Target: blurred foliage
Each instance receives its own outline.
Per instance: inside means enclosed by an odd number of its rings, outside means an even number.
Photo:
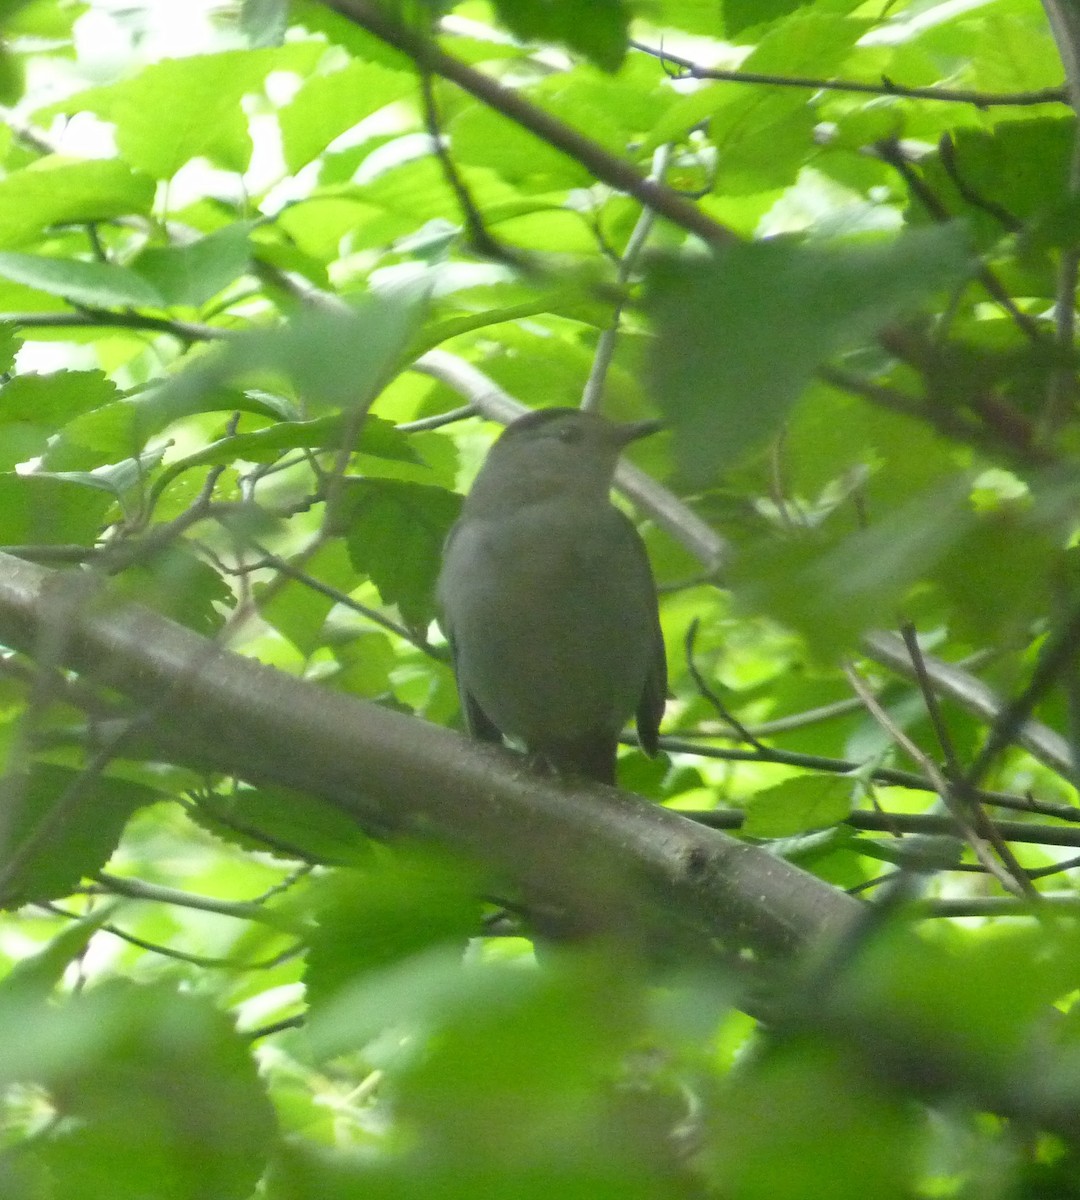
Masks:
[[[657,763],[628,748],[621,781],[645,797],[737,830],[832,884],[883,901],[828,961],[777,965],[751,986],[730,963],[641,963],[612,946],[533,948],[520,915],[497,907],[472,869],[427,847],[385,847],[315,795],[193,773],[110,737],[129,710],[42,656],[0,659],[0,1195],[6,1200],[531,1200],[1010,1198],[1080,1196],[1076,791],[1059,758],[1009,743],[978,770],[1015,858],[965,840],[936,795],[934,769],[958,786],[994,722],[954,690],[932,708],[922,687],[884,666],[865,635],[906,624],[929,652],[1004,699],[1017,696],[1067,752],[1080,709],[1074,644],[1078,473],[1077,355],[1058,298],[1072,295],[1077,251],[1076,120],[1061,95],[1062,61],[1039,0],[598,0],[374,5],[425,33],[444,15],[440,46],[646,174],[652,168],[740,239],[711,249],[663,219],[634,259],[640,206],[507,116],[436,77],[425,97],[409,57],[319,1],[6,0],[0,22],[0,548],[41,562],[101,567],[113,591],[282,670],[433,721],[459,720],[432,599],[440,545],[496,427],[476,418],[431,423],[473,398],[421,353],[447,351],[529,406],[578,403],[603,335],[623,308],[603,406],[619,420],[662,412],[672,432],[632,450],[723,542],[722,579],[639,513],[658,577],[671,672],[670,753]],[[769,76],[755,83],[710,77],[708,67]]]

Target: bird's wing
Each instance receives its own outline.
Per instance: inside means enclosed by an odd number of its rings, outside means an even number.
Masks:
[[[642,748],[651,756],[658,752],[659,727],[665,708],[667,693],[667,673],[665,648],[658,618],[653,631],[653,652],[649,672],[636,712],[636,724]]]
[[[496,743],[502,742],[502,733],[487,715],[473,696],[464,686],[458,677],[458,692],[468,732],[478,740]]]
[[[486,714],[467,687],[462,676],[459,656],[452,623],[440,599],[438,618],[449,645],[462,714],[469,734],[479,740],[498,743],[502,741],[502,733]],[[456,522],[450,529],[443,547],[444,559],[461,524]]]
[[[644,687],[636,709],[636,724],[642,748],[651,756],[658,752],[659,725],[664,712],[667,694],[667,672],[665,648],[656,601],[656,587],[645,545],[632,521],[620,510],[616,510],[623,519],[629,535],[627,542],[633,556],[633,568],[640,578],[643,593],[648,595],[650,603],[651,647],[649,668]]]

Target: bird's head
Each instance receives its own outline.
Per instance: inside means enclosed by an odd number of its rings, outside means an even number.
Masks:
[[[482,504],[535,502],[559,495],[606,499],[621,450],[629,443],[659,430],[660,422],[651,420],[632,423],[616,423],[594,413],[572,408],[554,407],[531,412],[511,423],[493,445],[471,493]]]

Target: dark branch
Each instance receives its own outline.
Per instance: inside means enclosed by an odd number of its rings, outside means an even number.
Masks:
[[[96,684],[114,689],[143,708],[139,736],[170,761],[297,789],[330,802],[372,834],[437,841],[482,864],[493,883],[569,914],[576,928],[640,940],[681,938],[691,953],[710,954],[715,943],[750,947],[759,955],[789,954],[843,929],[858,910],[856,901],[763,850],[724,837],[624,792],[546,779],[523,769],[520,757],[414,718],[294,678],[232,653],[138,606],[106,606],[84,573],[55,573],[8,556],[0,556],[0,640],[33,656],[58,618],[64,621],[63,665]]]
[[[454,82],[465,91],[586,167],[596,178],[635,197],[641,203],[710,244],[725,245],[739,240],[734,232],[706,215],[676,192],[646,177],[637,167],[613,155],[600,144],[543,111],[518,94],[442,51],[436,44],[390,18],[374,0],[327,0],[328,5],[380,40],[399,49],[423,69]]]

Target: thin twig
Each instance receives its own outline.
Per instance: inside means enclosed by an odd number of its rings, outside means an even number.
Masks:
[[[622,312],[628,298],[626,287],[644,249],[657,216],[651,208],[643,207],[619,263],[617,278],[621,297],[616,303],[609,324],[600,335],[589,376],[583,391],[580,407],[586,411],[598,411],[601,404],[604,386],[617,343]],[[648,178],[662,184],[671,153],[671,147],[665,144],[658,148],[653,157],[652,167]]]
[[[185,342],[222,340],[236,335],[232,330],[198,323],[144,315],[133,312],[120,313],[95,308],[82,308],[76,312],[0,312],[0,323],[26,328],[77,328],[110,327],[154,331],[172,335]]]
[[[1009,705],[981,680],[968,671],[925,653],[922,660],[938,694],[949,697],[967,711],[987,722],[997,722]],[[1029,717],[1019,722],[1014,731],[1014,740],[1037,760],[1069,781],[1073,781],[1075,769],[1071,749],[1065,738],[1044,724]],[[913,677],[913,669],[907,648],[896,634],[874,631],[862,637],[862,652],[878,663],[908,678]]]
[[[474,404],[467,404],[437,415],[408,422],[399,423],[394,427],[397,431],[405,433],[424,432],[441,428],[468,418],[477,415],[477,410]]]
[[[241,1031],[240,1036],[249,1041],[255,1041],[268,1036],[291,1029],[302,1028],[306,1022],[305,1016],[297,1015],[289,1018],[285,1018],[249,1031]]]
[[[854,811],[837,823],[862,832],[890,834],[913,834],[964,838],[964,831],[949,813],[921,813],[917,814],[860,809]],[[1028,845],[1080,848],[1080,831],[1073,827],[1059,827],[1027,822],[994,821],[995,832],[1005,841]],[[746,813],[741,808],[721,808],[706,810],[679,810],[682,816],[713,828],[732,831],[743,827]],[[1032,871],[1024,869],[1024,875],[1034,878]]]
[[[897,744],[916,762],[938,790],[939,795],[982,865],[1006,890],[1018,894],[1037,895],[1007,845],[980,809],[964,804],[956,795],[953,787],[930,757],[896,724],[852,665],[844,665],[844,673],[853,689],[860,697],[873,717]],[[991,846],[998,853],[1000,863],[991,852]]]
[[[894,139],[882,139],[874,145],[875,152],[881,160],[894,168],[927,211],[934,221],[941,223],[951,220],[952,216],[918,173],[898,142]],[[980,262],[974,274],[986,291],[1033,344],[1041,344],[1043,340],[1042,333],[1036,321],[1019,309],[1008,291],[989,267]]]
[[[959,194],[969,205],[985,212],[1003,227],[1004,231],[1011,234],[1017,234],[1023,229],[1023,223],[1003,206],[977,192],[963,177],[956,156],[956,147],[951,132],[946,132],[940,138],[938,144],[939,161]]]
[[[1035,916],[1031,902],[1018,897],[975,897],[917,900],[912,903],[911,910],[913,916],[921,918],[933,918]],[[1058,893],[1039,893],[1039,904],[1058,909],[1080,909],[1080,895],[1074,892]]]
[[[375,609],[363,604],[347,593],[311,575],[257,543],[252,543],[252,548],[262,556],[258,560],[233,569],[232,574],[250,574],[253,570],[269,569],[331,599],[407,642],[435,661],[444,662],[449,661],[449,654],[442,649],[432,645],[419,635]]]
[[[866,764],[850,760],[789,751],[766,745],[754,750],[701,745],[692,732],[678,737],[662,736],[659,743],[661,748],[668,752],[735,762],[765,763],[790,766],[808,770],[841,775],[859,775],[880,784],[937,794],[937,788],[931,781],[914,772],[888,767],[875,767],[868,770]],[[1080,808],[1069,804],[1036,799],[1032,796],[980,789],[975,792],[981,803],[1074,823],[1080,823]],[[639,745],[638,740],[630,733],[621,739],[626,745]],[[738,737],[735,733],[726,735],[709,733],[710,738],[721,736]],[[754,727],[753,734],[763,736],[762,727]]]
[[[237,919],[253,921],[279,928],[285,928],[289,922],[274,916],[261,900],[229,901],[187,892],[137,879],[122,877],[106,872],[99,872],[91,877],[108,893],[122,895],[128,898],[166,904],[208,912]]]
[[[523,265],[519,255],[514,254],[495,239],[486,228],[481,214],[447,149],[441,129],[434,93],[432,72],[421,65],[419,74],[423,116],[434,154],[443,172],[444,177],[458,203],[471,247],[477,254],[518,267]]]
[[[1078,605],[1055,636],[1044,646],[1027,687],[998,714],[991,727],[987,740],[965,776],[965,785],[976,788],[996,756],[1016,739],[1017,732],[1030,716],[1038,702],[1066,670],[1073,666],[1080,648],[1080,605]]]
[[[704,67],[685,57],[632,39],[632,47],[650,56],[675,65],[692,78],[710,79],[728,82],[797,88],[819,91],[833,91],[968,104],[981,109],[1000,106],[1028,106],[1049,103],[1063,103],[1068,99],[1064,87],[1053,87],[1013,93],[983,92],[975,89],[905,86],[884,78],[879,83],[772,74],[730,69]]]
[[[910,654],[920,690],[946,764],[946,771],[951,781],[961,779],[961,769],[950,734],[942,713],[938,699],[931,685],[914,626],[909,622],[903,622],[901,633]]]
[[[695,645],[701,621],[695,617],[690,623],[685,636],[684,647],[688,670],[701,696],[708,701],[720,717],[724,721],[735,731],[741,740],[753,746],[760,751],[766,750],[765,746],[741,724],[737,718],[727,709],[718,695],[703,677],[696,663]]]
[[[100,925],[100,930],[141,949],[175,960],[205,968],[249,971],[272,969],[302,952],[303,947],[298,943],[266,959],[251,961],[245,961],[227,957],[201,955],[181,950],[145,939],[111,923]],[[71,912],[52,902],[44,901],[37,905],[52,914],[72,920],[81,920],[79,914]]]

